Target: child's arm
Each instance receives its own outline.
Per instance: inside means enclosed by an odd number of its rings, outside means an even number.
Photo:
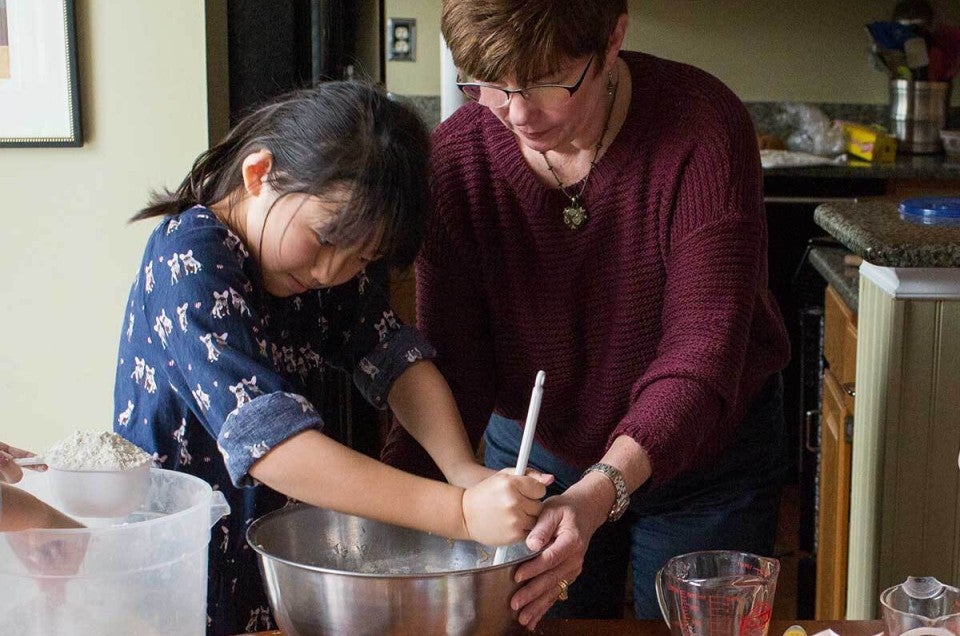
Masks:
[[[82,528],[82,525],[19,488],[0,482],[0,531],[15,531],[39,528]]]
[[[388,399],[389,404],[398,421],[428,453],[450,483],[467,488],[490,476],[496,472],[479,464],[473,452],[451,391],[436,366],[428,360],[420,360],[409,367],[398,377],[391,388]]]
[[[490,545],[502,545],[522,540],[536,522],[545,488],[541,481],[532,477],[517,477],[505,470],[466,490],[449,484],[412,475],[389,466],[340,444],[316,430],[306,430],[275,446],[249,469],[249,475],[273,489],[299,500],[318,506],[458,539],[470,539]]]

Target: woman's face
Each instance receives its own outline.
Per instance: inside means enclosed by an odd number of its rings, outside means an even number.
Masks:
[[[249,217],[250,226],[248,236],[255,237],[250,247],[256,250],[265,288],[272,295],[282,297],[303,293],[309,290],[335,286],[345,283],[361,272],[367,265],[381,257],[376,251],[379,244],[380,232],[355,245],[341,246],[331,244],[321,239],[323,228],[343,210],[349,201],[350,191],[345,188],[336,189],[321,197],[297,193],[279,196],[266,185],[261,189],[261,195],[255,198],[257,213]],[[260,234],[257,228],[263,227],[262,241],[258,238]]]
[[[519,94],[514,94],[505,106],[489,110],[528,147],[535,151],[542,152],[558,148],[576,139],[581,130],[595,117],[603,118],[607,104],[606,95],[606,74],[597,70],[603,59],[587,56],[568,59],[557,73],[536,79],[526,88],[544,84],[575,85],[579,77],[584,77],[576,91],[560,105],[553,107],[541,107],[533,100],[528,100]],[[508,77],[494,84],[507,88],[519,88],[512,77]]]

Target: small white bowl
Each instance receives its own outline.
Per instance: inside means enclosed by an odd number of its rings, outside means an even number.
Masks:
[[[133,468],[121,470],[66,470],[50,467],[47,471],[51,492],[61,510],[73,516],[111,518],[125,517],[140,507],[145,499],[150,487],[150,461]]]
[[[940,134],[945,153],[951,157],[960,157],[960,130],[941,130]]]

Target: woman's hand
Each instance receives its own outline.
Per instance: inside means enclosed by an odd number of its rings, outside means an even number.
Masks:
[[[540,500],[546,494],[546,486],[553,482],[553,476],[531,471],[523,476],[513,475],[514,469],[506,468],[465,490],[462,501],[463,520],[468,534],[472,540],[491,546],[507,545],[522,540],[534,526],[543,505]]]
[[[14,462],[14,458],[23,458],[35,456],[33,453],[17,448],[10,446],[6,443],[0,442],[0,481],[11,483],[18,483],[22,478],[22,468]],[[45,466],[31,467],[37,470],[45,470]]]
[[[561,593],[561,580],[569,585],[579,576],[590,539],[604,521],[612,505],[612,487],[602,475],[589,474],[562,494],[546,499],[536,525],[527,537],[526,546],[533,551],[544,549],[541,554],[520,566],[514,579],[519,583],[527,583],[516,592],[511,600],[511,607],[519,612],[518,621],[529,630],[534,630],[543,616]]]

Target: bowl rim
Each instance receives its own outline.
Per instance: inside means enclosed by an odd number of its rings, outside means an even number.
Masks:
[[[260,516],[249,525],[245,533],[247,543],[260,557],[262,561],[278,562],[299,570],[344,576],[372,579],[414,579],[418,580],[473,575],[479,572],[487,572],[512,567],[542,554],[543,548],[522,557],[506,561],[500,564],[472,568],[414,573],[401,573],[393,574],[356,572],[300,563],[272,554],[252,541],[252,535],[257,528],[272,521],[277,517],[295,514],[305,509],[317,509],[360,518],[359,516],[323,508],[302,502],[289,503],[283,507]],[[459,542],[480,543],[464,540],[453,540]],[[371,520],[388,525],[395,525],[379,521]],[[495,547],[485,546],[491,549],[492,555]],[[433,535],[443,539],[439,535]]]

